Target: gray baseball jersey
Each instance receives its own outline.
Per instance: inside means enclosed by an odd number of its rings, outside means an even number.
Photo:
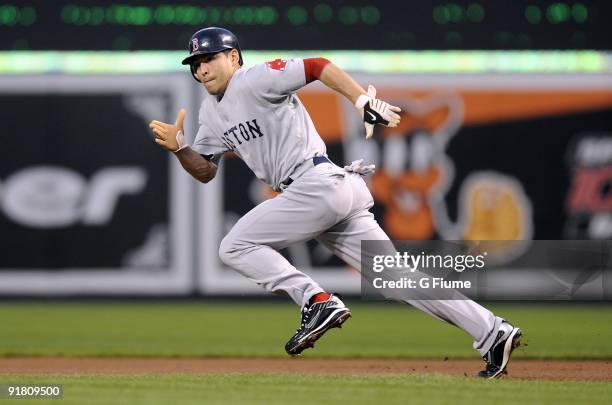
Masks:
[[[223,153],[231,150],[245,162],[258,178],[278,191],[280,183],[289,177],[297,165],[315,156],[324,156],[326,152],[325,144],[317,132],[309,115],[295,92],[306,84],[303,59],[292,59],[287,61],[278,60],[246,69],[242,68],[236,71],[230,81],[225,93],[220,101],[215,96],[207,95],[202,103],[199,115],[199,129],[192,149],[203,155],[213,155],[212,161],[217,162]]]

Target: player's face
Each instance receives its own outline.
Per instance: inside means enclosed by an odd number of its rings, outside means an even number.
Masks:
[[[230,52],[218,52],[220,53],[203,55],[195,60],[196,67],[196,75],[208,92],[210,94],[215,95],[224,93],[230,79],[235,70],[235,68]]]

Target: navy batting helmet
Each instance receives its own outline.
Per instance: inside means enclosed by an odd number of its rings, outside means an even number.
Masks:
[[[194,67],[192,63],[197,56],[202,55],[221,52],[226,50],[237,49],[239,56],[239,65],[243,66],[243,61],[240,48],[237,37],[229,30],[217,27],[208,27],[195,32],[191,37],[188,45],[188,49],[190,53],[182,62],[183,65],[190,64],[192,73],[195,77]]]

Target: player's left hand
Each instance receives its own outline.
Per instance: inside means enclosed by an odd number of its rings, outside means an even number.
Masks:
[[[373,173],[375,170],[375,164],[365,165],[363,163],[364,159],[360,159],[352,162],[351,164],[344,167],[345,171],[354,173],[359,174],[363,176]]]
[[[155,120],[153,120],[149,123],[149,127],[152,129],[156,136],[155,141],[157,144],[172,152],[177,152],[189,146],[186,141],[183,132],[183,124],[186,113],[186,109],[181,109],[174,124],[169,124]]]
[[[397,113],[401,112],[401,109],[386,102],[376,98],[376,89],[371,85],[368,86],[367,95],[360,95],[354,105],[362,112],[366,130],[366,139],[372,138],[374,125],[384,125],[388,127],[396,127],[399,123],[401,118]]]

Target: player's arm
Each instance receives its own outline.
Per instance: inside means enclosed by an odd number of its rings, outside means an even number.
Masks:
[[[378,124],[393,127],[397,126],[401,117],[397,114],[401,109],[376,98],[376,90],[373,86],[369,86],[367,93],[348,73],[324,58],[309,58],[304,60],[304,67],[307,83],[317,79],[330,88],[338,92],[344,96],[356,106],[362,115],[365,123],[366,131],[366,138],[370,138],[373,133],[373,126]]]
[[[149,126],[155,134],[155,142],[162,147],[171,152],[175,155],[184,169],[196,179],[203,183],[207,183],[215,177],[217,169],[216,165],[189,147],[184,138],[183,131],[183,124],[186,113],[184,109],[180,109],[175,124],[169,124],[154,120],[150,122]]]
[[[354,79],[343,70],[326,59],[322,58],[312,58],[316,62],[310,62],[310,59],[305,59],[305,69],[307,72],[307,82],[317,78],[317,73],[319,70],[318,79],[329,88],[338,92],[344,96],[354,105],[360,95],[367,95],[367,93]],[[308,74],[310,72],[310,78]]]
[[[207,183],[215,177],[217,170],[217,166],[208,160],[200,154],[189,147],[187,147],[175,153],[176,156],[184,169],[196,179],[203,183]]]

